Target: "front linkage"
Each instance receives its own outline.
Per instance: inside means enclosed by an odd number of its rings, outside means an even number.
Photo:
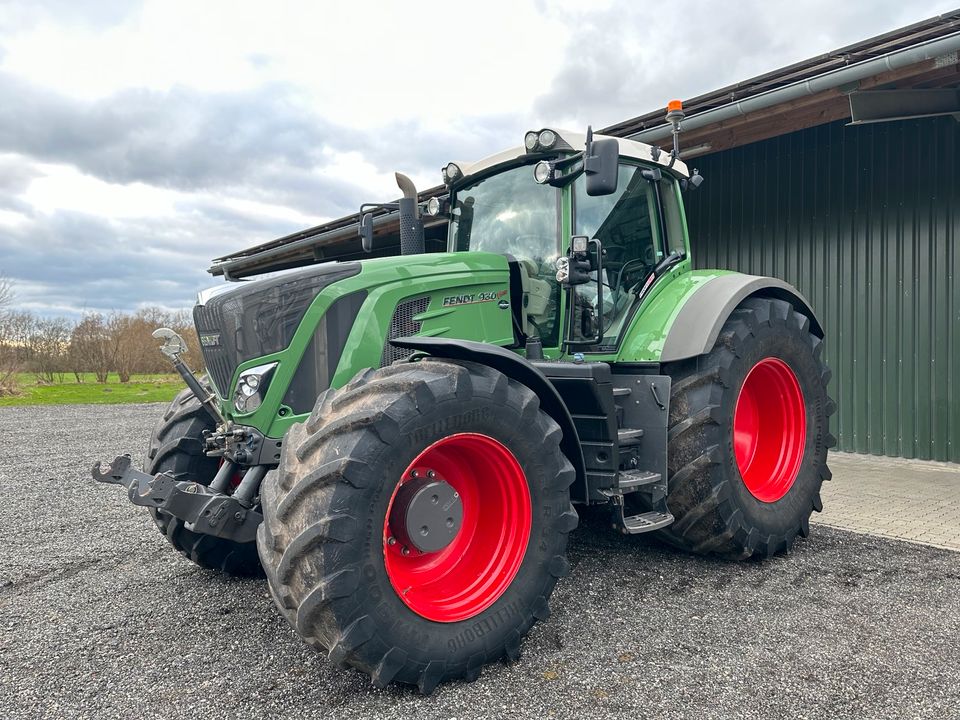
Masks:
[[[120,455],[104,467],[99,461],[92,469],[92,476],[96,481],[127,487],[129,500],[134,504],[163,511],[183,521],[188,530],[240,543],[253,543],[256,538],[256,530],[264,517],[255,509],[256,497],[273,455],[278,451],[277,443],[267,438],[253,428],[235,426],[221,414],[214,397],[196,378],[180,357],[185,348],[184,340],[172,330],[161,328],[152,335],[156,338],[165,340],[161,350],[171,361],[194,395],[216,424],[216,431],[204,433],[204,455],[222,458],[219,470],[208,486],[196,482],[179,480],[166,473],[149,474],[133,468],[129,454]],[[243,476],[231,495],[226,492],[240,471]]]
[[[130,501],[136,505],[160,509],[184,521],[189,530],[242,543],[254,542],[256,535],[256,530],[263,518],[261,514],[244,504],[243,498],[226,494],[193,482],[176,480],[164,472],[153,476],[132,468],[130,455],[121,455],[104,467],[99,461],[92,470],[93,478],[101,482],[121,485],[127,488]],[[257,487],[266,473],[266,466],[259,466],[250,469],[244,477],[244,482],[252,475],[256,475]],[[218,476],[227,468],[227,478],[233,471],[232,463],[224,463]]]

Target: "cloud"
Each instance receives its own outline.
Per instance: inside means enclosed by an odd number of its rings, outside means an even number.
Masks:
[[[144,305],[190,307],[197,289],[217,282],[204,272],[212,258],[356,211],[363,201],[391,200],[397,193],[391,171],[402,168],[425,186],[438,184],[440,166],[451,159],[485,154],[496,149],[507,127],[518,124],[515,118],[478,119],[436,129],[416,121],[397,121],[373,134],[333,125],[302,104],[294,90],[277,84],[240,92],[204,93],[181,87],[165,91],[127,90],[88,103],[33,85],[0,71],[0,98],[17,98],[17,103],[0,103],[0,211],[0,266],[18,283],[18,305],[46,314],[76,316],[83,311],[129,310]]]
[[[243,213],[199,205],[185,208],[172,220],[160,224],[136,220],[112,221],[74,211],[59,211],[35,218],[32,222],[11,227],[0,225],[0,252],[4,273],[15,279],[18,306],[44,313],[77,317],[84,311],[130,310],[149,304],[178,309],[192,306],[197,290],[218,283],[205,272],[211,258],[227,251],[299,229],[297,224],[262,220]]]
[[[0,151],[19,152],[40,160],[72,163],[84,172],[114,183],[142,182],[163,187],[194,189],[241,183],[254,168],[272,165],[311,167],[329,142],[335,146],[343,140],[323,120],[299,105],[293,90],[275,84],[251,91],[211,94],[180,87],[164,92],[144,90],[124,90],[98,101],[82,102],[26,83],[7,73],[0,73],[0,96],[17,100],[0,104]]]
[[[475,159],[498,150],[507,142],[519,144],[525,129],[519,116],[477,116],[454,123],[430,124],[428,120],[393,120],[373,131],[360,131],[329,122],[312,110],[292,87],[274,84],[237,92],[203,93],[180,86],[167,91],[125,90],[95,101],[83,102],[25,82],[0,71],[0,97],[17,98],[17,102],[0,104],[0,152],[17,152],[42,161],[72,164],[84,173],[114,184],[140,183],[181,190],[229,190],[294,203],[300,209],[327,217],[354,211],[361,201],[390,198],[364,195],[364,177],[322,175],[343,154],[358,153],[377,173],[388,174],[398,169],[423,178],[430,185],[439,184],[439,167],[453,159]]]
[[[0,29],[4,29],[21,31],[46,21],[55,21],[60,24],[78,26],[109,27],[120,23],[131,16],[139,9],[140,3],[135,0],[99,0],[93,3],[82,3],[75,0],[31,0],[23,3],[5,3],[3,12],[0,16]]]

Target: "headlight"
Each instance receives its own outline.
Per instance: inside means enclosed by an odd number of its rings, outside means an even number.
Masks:
[[[442,172],[444,183],[449,185],[455,182],[463,175],[462,171],[456,163],[450,162],[444,167]]]
[[[259,408],[263,401],[271,379],[277,366],[276,362],[250,368],[242,371],[238,379],[234,399],[234,408],[241,413],[250,413]]]
[[[441,208],[440,200],[436,197],[432,197],[425,203],[424,212],[430,216],[436,216],[440,214]]]
[[[524,146],[527,153],[539,153],[551,151],[558,149],[571,149],[569,145],[560,137],[556,131],[548,128],[538,130],[531,130],[525,133],[524,140]]]
[[[556,134],[552,130],[546,129],[539,133],[538,139],[540,146],[544,149],[550,149],[556,144],[557,138]]]
[[[534,168],[534,179],[539,184],[545,184],[553,178],[554,172],[554,164],[548,161],[539,161]]]

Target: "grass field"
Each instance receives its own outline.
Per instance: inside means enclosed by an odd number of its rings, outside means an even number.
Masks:
[[[69,404],[104,404],[169,402],[185,385],[177,374],[133,375],[129,383],[120,383],[117,374],[111,374],[106,384],[97,383],[93,374],[82,374],[83,382],[78,383],[72,374],[65,376],[63,384],[38,384],[35,374],[25,373],[18,376],[20,395],[0,397],[0,407],[11,406]]]

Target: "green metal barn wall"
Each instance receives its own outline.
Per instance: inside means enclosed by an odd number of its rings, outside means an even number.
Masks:
[[[694,160],[706,179],[700,189],[686,196],[695,262],[700,267],[726,267],[750,273],[778,276],[794,284],[809,299],[827,329],[827,360],[834,372],[830,391],[840,408],[831,425],[841,450],[960,462],[960,198],[960,124],[949,117],[854,127],[829,124]]]

